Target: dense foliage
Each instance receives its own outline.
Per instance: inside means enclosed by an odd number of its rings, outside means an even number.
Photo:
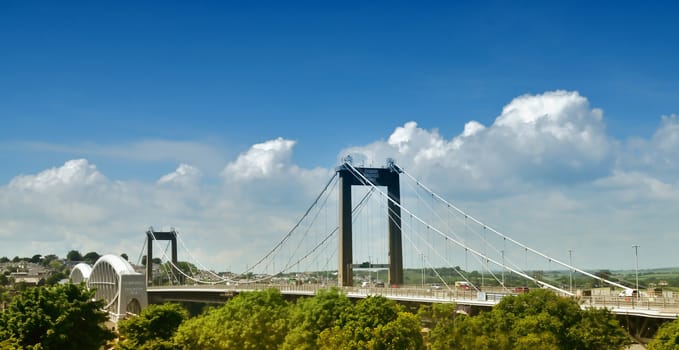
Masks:
[[[209,309],[200,315],[189,319],[183,307],[175,304],[151,305],[138,316],[119,323],[118,349],[168,350],[173,349],[328,349],[384,350],[395,349],[469,349],[482,350],[537,349],[620,350],[629,343],[627,334],[609,311],[601,309],[582,310],[575,300],[559,297],[547,290],[537,290],[517,296],[507,296],[493,309],[475,316],[459,315],[454,304],[435,304],[421,307],[417,314],[406,311],[403,306],[381,296],[370,296],[354,303],[337,289],[319,291],[314,297],[300,299],[295,303],[286,301],[277,289],[242,293],[221,306]],[[100,324],[107,317],[100,310],[102,303],[91,301],[92,294],[78,285],[30,288],[14,299],[0,318],[0,349],[97,349],[112,337]],[[675,322],[663,327],[650,349],[678,349],[679,323]]]
[[[352,306],[351,302],[347,296],[341,293],[336,289],[322,290],[317,293],[315,297],[311,298],[300,299],[290,313],[290,332],[288,333],[282,346],[282,350],[309,350],[318,348],[317,340],[321,332],[334,326],[336,321],[343,315],[345,315],[351,310]]]
[[[653,340],[648,345],[648,350],[679,350],[679,319],[666,323],[661,327]]]
[[[422,316],[426,315],[434,327],[430,333],[431,349],[466,349],[485,350],[536,349],[611,350],[624,348],[629,342],[627,334],[610,312],[604,309],[591,309],[583,311],[574,300],[559,297],[547,290],[538,290],[517,296],[506,297],[492,310],[473,317],[454,315],[444,306],[435,305],[431,308],[421,312]]]
[[[319,349],[423,349],[423,342],[420,333],[421,328],[419,319],[415,315],[403,311],[402,307],[392,300],[387,299],[381,296],[370,296],[359,301],[354,308],[345,310],[336,322],[334,327],[324,330],[318,339]]]
[[[493,310],[472,317],[458,314],[454,304],[438,304],[422,307],[416,316],[395,302],[380,296],[371,296],[353,303],[337,289],[321,291],[315,296],[290,303],[285,301],[278,290],[270,290],[240,294],[221,307],[211,309],[201,315],[181,323],[170,343],[169,339],[178,318],[160,340],[147,334],[141,337],[154,346],[145,349],[322,349],[384,349],[479,349],[483,350],[538,349],[619,350],[629,344],[628,336],[609,311],[600,309],[582,310],[575,300],[559,297],[550,291],[538,290],[518,296],[505,297]],[[144,349],[142,341],[128,347]],[[423,327],[429,330],[427,339],[422,337]],[[127,331],[127,326],[121,326],[121,333]],[[129,321],[141,324],[148,321]],[[175,313],[178,306],[172,306]]]
[[[139,317],[134,317],[118,322],[120,338],[118,345],[118,349],[131,350],[137,349],[142,350],[146,350],[175,349],[172,339],[177,329],[182,322],[188,318],[186,310],[177,304],[164,304],[162,305],[150,305],[142,311]]]
[[[107,314],[101,310],[104,305],[102,301],[92,301],[94,293],[78,285],[67,284],[48,287],[29,288],[13,299],[5,311],[0,314],[0,349],[38,349],[42,350],[53,349],[98,349],[113,337],[113,333],[104,327],[103,323],[107,320]]]
[[[290,306],[283,298],[279,291],[274,289],[264,291],[240,294],[221,307],[208,310],[205,314],[185,321],[179,328],[175,336],[175,342],[180,345],[182,349],[264,349],[277,349],[279,345],[283,344],[289,329],[289,322]]]

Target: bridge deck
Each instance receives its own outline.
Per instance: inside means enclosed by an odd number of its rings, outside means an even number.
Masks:
[[[438,289],[411,287],[398,288],[352,287],[342,287],[341,289],[349,298],[364,298],[371,295],[381,295],[390,299],[407,302],[430,303],[453,303],[472,306],[491,307],[498,303],[504,296],[517,294],[505,290],[491,289],[480,292],[474,290]],[[241,285],[193,285],[152,287],[148,288],[149,297],[155,294],[162,294],[168,296],[174,295],[177,299],[194,301],[219,302],[216,296],[227,297],[242,292],[274,288],[279,289],[283,295],[304,296],[312,296],[319,290],[329,288],[322,285],[280,285],[258,284],[243,284]],[[582,308],[608,308],[615,314],[666,319],[676,319],[679,315],[679,298],[643,297],[637,298],[610,296],[594,296],[592,297],[576,297],[580,302]]]

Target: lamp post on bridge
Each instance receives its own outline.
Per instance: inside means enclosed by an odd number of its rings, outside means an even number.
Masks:
[[[424,289],[425,281],[425,257],[424,253],[421,253],[422,269],[422,277],[421,275],[422,281],[421,280],[422,285],[423,290]]]
[[[372,263],[371,258],[372,257],[368,256],[368,262],[369,282],[369,286],[371,286],[373,285],[372,274]]]
[[[641,246],[637,245],[634,245],[632,246],[635,250],[635,271],[636,283],[636,287],[637,299],[639,299],[640,292],[639,289],[638,269],[638,248]]]
[[[572,260],[572,250],[570,249],[568,250],[569,254],[569,290],[571,294],[573,293],[572,276],[573,270],[572,265],[573,267]]]
[[[505,267],[504,250],[501,250],[502,260],[502,273],[501,278],[502,284],[502,288],[505,288]]]

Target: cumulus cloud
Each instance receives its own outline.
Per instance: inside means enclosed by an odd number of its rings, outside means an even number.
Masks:
[[[443,135],[438,129],[423,129],[414,121],[397,126],[381,140],[377,134],[374,142],[342,150],[337,159],[351,153],[355,162],[367,166],[378,166],[390,157],[437,192],[486,222],[515,238],[558,255],[574,249],[580,262],[593,266],[603,254],[620,262],[626,260],[599,250],[621,251],[643,235],[657,235],[665,238],[659,245],[646,241],[645,249],[655,249],[659,258],[678,241],[671,228],[677,226],[676,212],[679,208],[679,183],[676,179],[679,155],[679,116],[663,116],[657,131],[647,139],[616,140],[606,133],[604,114],[577,92],[553,91],[541,94],[520,96],[508,102],[489,126],[470,119],[456,135]],[[110,179],[98,170],[93,160],[77,159],[31,174],[18,175],[0,189],[0,236],[5,254],[56,253],[62,255],[71,249],[119,253],[126,252],[132,257],[139,251],[147,226],[172,226],[178,228],[187,244],[201,262],[218,269],[242,270],[290,229],[335,171],[331,168],[305,168],[293,163],[296,141],[280,137],[253,145],[231,159],[205,167],[191,160],[192,154],[213,148],[196,144],[176,162],[174,172],[153,174],[148,181]],[[155,161],[154,153],[169,145],[181,153],[181,144],[159,142],[139,148],[149,150],[149,161]],[[406,185],[402,185],[403,203],[416,199]],[[337,209],[320,216],[331,225]],[[225,181],[209,181],[218,175]],[[146,159],[141,154],[135,161]]]
[[[407,155],[408,154],[412,155],[415,163],[443,157],[451,147],[439,134],[437,130],[428,131],[418,128],[416,122],[407,122],[404,126],[396,128],[389,138],[387,144],[397,149],[399,154]]]
[[[594,185],[601,187],[617,197],[618,200],[622,200],[626,202],[636,202],[652,200],[659,200],[663,201],[670,200],[675,200],[679,198],[679,193],[674,185],[670,183],[666,183],[661,180],[650,175],[639,172],[628,172],[617,170],[609,177],[600,179],[594,182]]]
[[[639,171],[643,172],[650,171],[665,181],[673,181],[676,177],[676,172],[679,171],[679,116],[676,115],[662,116],[660,125],[653,135],[650,139],[634,138],[627,140],[620,155],[619,166],[626,171]]]
[[[657,131],[654,135],[652,141],[657,147],[661,151],[670,153],[671,152],[675,154],[679,152],[679,116],[674,114],[669,116],[663,116],[660,128]]]
[[[174,172],[167,174],[163,176],[158,180],[158,184],[174,184],[186,186],[188,185],[195,184],[200,178],[202,174],[200,170],[190,165],[184,164],[182,162]]]
[[[537,155],[553,151],[552,147],[567,148],[571,152],[575,151],[578,158],[587,158],[600,159],[609,151],[602,118],[603,113],[600,109],[590,108],[588,100],[575,92],[555,91],[537,95],[525,95],[516,98],[503,108],[502,114],[498,116],[489,132],[495,137],[509,136],[513,139],[505,144],[512,144],[515,150],[523,154],[530,154]]]
[[[86,159],[77,159],[68,161],[62,167],[56,167],[45,170],[35,175],[20,175],[11,180],[9,187],[13,189],[19,189],[39,191],[47,191],[53,189],[57,189],[70,188],[80,186],[90,186],[104,182],[107,179],[97,170],[95,165],[90,164]]]
[[[502,112],[491,126],[487,127],[476,121],[469,121],[459,135],[446,140],[438,131],[419,128],[415,122],[409,122],[395,129],[386,142],[348,149],[343,152],[375,163],[392,156],[406,168],[432,170],[467,188],[492,190],[513,188],[520,189],[527,185],[535,185],[546,181],[554,183],[572,183],[589,180],[605,175],[614,160],[614,142],[606,136],[602,110],[590,107],[587,99],[576,92],[555,91],[537,95],[525,95],[516,98],[503,108]]]
[[[237,159],[233,162],[228,164],[222,173],[225,178],[237,180],[251,180],[261,178],[269,177],[285,169],[290,163],[293,148],[296,142],[279,137],[279,138],[254,145],[247,151],[239,155]]]
[[[0,143],[0,147],[23,152],[46,152],[89,157],[106,158],[148,163],[154,162],[188,163],[196,165],[202,169],[218,170],[215,166],[222,166],[226,161],[225,152],[219,149],[219,145],[214,145],[208,142],[173,140],[146,139],[138,141],[116,144],[98,144],[86,143],[70,145],[39,142]]]
[[[190,246],[200,245],[194,242],[214,242],[203,249],[200,260],[208,265],[226,267],[220,264],[244,264],[257,257],[251,252],[270,249],[272,242],[287,232],[332,174],[332,169],[317,168],[311,169],[300,168],[291,162],[292,149],[295,142],[279,138],[254,145],[224,167],[225,182],[212,182],[203,178],[203,171],[192,165],[180,163],[173,172],[158,176],[155,182],[145,182],[137,180],[109,180],[87,159],[69,160],[62,165],[35,173],[17,176],[4,186],[0,186],[0,235],[3,239],[3,248],[19,253],[37,251],[62,255],[70,249],[93,250],[116,253],[126,252],[132,256],[143,242],[143,232],[150,226],[172,226],[178,228]],[[240,181],[236,187],[232,181]]]

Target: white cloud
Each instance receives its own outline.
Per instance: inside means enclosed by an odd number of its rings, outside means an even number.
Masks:
[[[503,108],[502,114],[498,116],[489,132],[494,137],[511,137],[511,140],[504,140],[506,145],[512,145],[516,151],[526,155],[538,155],[552,151],[558,151],[558,148],[568,148],[569,153],[575,151],[578,158],[587,158],[600,159],[607,154],[609,146],[604,132],[603,113],[600,109],[591,109],[587,100],[576,92],[555,91],[537,95],[526,95],[516,98]]]
[[[387,140],[344,150],[341,155],[350,154],[364,164],[380,164],[389,157],[436,191],[448,198],[464,198],[466,206],[490,223],[506,229],[508,234],[537,247],[562,255],[569,247],[588,257],[590,266],[605,267],[593,257],[621,258],[612,256],[648,234],[672,238],[671,222],[679,223],[673,211],[679,210],[679,183],[674,175],[679,157],[679,118],[675,116],[663,117],[661,125],[650,140],[637,139],[625,146],[607,134],[602,110],[590,107],[587,99],[576,92],[555,91],[542,94],[518,96],[505,106],[493,124],[487,127],[471,120],[459,135],[447,138],[438,131],[419,128],[415,122],[409,122],[395,129]],[[650,239],[646,241],[647,249],[672,254],[661,241]]]
[[[628,171],[653,172],[655,176],[661,178],[665,181],[674,181],[677,171],[679,171],[679,116],[675,115],[670,115],[661,117],[661,124],[650,139],[633,138],[627,141],[621,153],[619,161],[619,167]]]
[[[395,129],[388,141],[345,150],[342,154],[351,154],[357,159],[364,159],[368,162],[378,164],[391,156],[405,167],[419,173],[418,169],[423,169],[422,175],[432,172],[446,177],[463,189],[507,191],[511,189],[520,190],[525,186],[547,182],[554,183],[570,183],[590,180],[606,174],[614,160],[614,142],[606,136],[601,110],[590,108],[588,101],[576,92],[555,91],[537,95],[526,95],[518,97],[508,104],[489,128],[475,121],[468,122],[460,135],[447,140],[436,130],[420,129],[414,121]]]
[[[96,166],[89,164],[86,159],[78,159],[68,161],[62,166],[58,168],[53,168],[45,170],[35,175],[20,175],[11,180],[9,187],[15,189],[19,189],[39,191],[43,191],[81,186],[89,186],[102,183],[106,181],[105,177],[97,171]]]
[[[428,160],[443,157],[451,147],[439,134],[437,130],[428,131],[418,128],[416,122],[408,122],[402,127],[397,127],[388,140],[387,144],[396,148],[401,155],[410,155],[414,158],[415,162]]]
[[[80,157],[105,158],[148,163],[155,162],[190,163],[202,169],[208,169],[212,171],[218,171],[218,167],[226,162],[225,152],[219,149],[220,145],[215,145],[210,142],[146,139],[138,141],[116,144],[95,144],[91,143],[73,144],[58,144],[39,142],[25,142],[0,144],[0,148],[6,148],[17,151],[23,151],[58,153]]]
[[[671,265],[672,246],[678,243],[673,227],[678,227],[679,185],[676,176],[679,142],[679,116],[664,116],[655,134],[647,139],[615,140],[606,133],[602,110],[590,107],[588,100],[576,92],[555,91],[542,94],[521,96],[509,102],[489,127],[469,120],[457,135],[443,135],[437,130],[420,128],[415,121],[396,126],[387,138],[339,152],[338,158],[351,153],[361,165],[378,166],[390,157],[440,194],[496,228],[539,249],[564,257],[570,248],[578,253],[576,261],[586,266],[627,268],[623,252],[645,237],[644,248],[655,252],[647,264]],[[232,159],[204,167],[190,159],[203,150],[218,153],[214,148],[191,143],[173,172],[153,175],[150,181],[109,179],[88,160],[78,158],[33,174],[18,175],[0,189],[0,255],[64,254],[71,249],[116,253],[125,252],[136,259],[148,226],[173,226],[179,229],[185,242],[201,262],[217,269],[241,270],[256,260],[290,229],[332,175],[334,168],[303,168],[292,161],[296,142],[281,137],[253,145]],[[139,155],[137,160],[152,162],[159,158],[152,155],[169,145],[178,154],[182,154],[181,144],[158,142],[134,149],[149,150],[148,156]],[[318,217],[330,227],[338,214],[335,207]],[[414,197],[402,179],[403,204],[413,203]],[[225,181],[209,181],[220,172]],[[127,144],[119,148],[130,150]]]
[[[462,137],[470,137],[484,130],[485,130],[485,126],[484,126],[478,122],[474,121],[469,121],[471,122],[466,123],[464,127],[464,130],[462,134]]]
[[[598,121],[602,120],[602,111],[598,109],[590,110],[588,100],[575,92],[559,90],[537,95],[531,95],[527,94],[516,98],[503,108],[502,113],[495,121],[496,126],[507,126],[512,128],[521,129],[527,124],[538,126],[542,122],[549,121],[548,131],[558,137],[572,134],[571,123],[587,125],[591,123],[588,119],[592,118]]]
[[[227,179],[244,180],[250,180],[268,177],[277,174],[289,166],[293,148],[295,141],[284,139],[280,137],[279,138],[254,145],[246,152],[239,155],[235,162],[228,164],[222,173]]]
[[[679,115],[671,115],[669,116],[663,116],[661,126],[654,135],[652,141],[654,143],[658,150],[668,153],[672,153],[676,154],[679,153]],[[677,162],[676,157],[673,161]]]
[[[595,181],[594,185],[599,186],[607,190],[619,200],[627,202],[634,202],[638,203],[650,200],[657,200],[662,201],[679,199],[679,195],[676,184],[666,183],[650,175],[639,172],[626,172],[617,170],[609,177]]]
[[[291,155],[294,142],[280,138],[255,145],[228,165],[224,172],[230,181],[213,183],[203,178],[201,169],[185,163],[179,164],[175,171],[161,176],[154,182],[141,182],[133,180],[109,180],[97,170],[96,166],[85,159],[71,160],[62,165],[33,174],[19,175],[0,188],[0,236],[4,240],[1,254],[29,254],[35,250],[62,255],[71,249],[117,253],[127,252],[131,257],[139,251],[144,237],[143,232],[150,226],[172,226],[178,228],[190,246],[195,247],[204,242],[215,242],[201,248],[205,251],[199,258],[207,265],[224,268],[231,263],[237,270],[258,257],[246,248],[261,250],[271,249],[271,243],[287,232],[332,174],[332,169],[303,169],[291,163]]]
[[[182,162],[174,172],[167,174],[163,176],[158,180],[158,184],[174,184],[181,185],[185,186],[193,184],[200,179],[201,175],[200,170],[190,165],[184,164]]]

